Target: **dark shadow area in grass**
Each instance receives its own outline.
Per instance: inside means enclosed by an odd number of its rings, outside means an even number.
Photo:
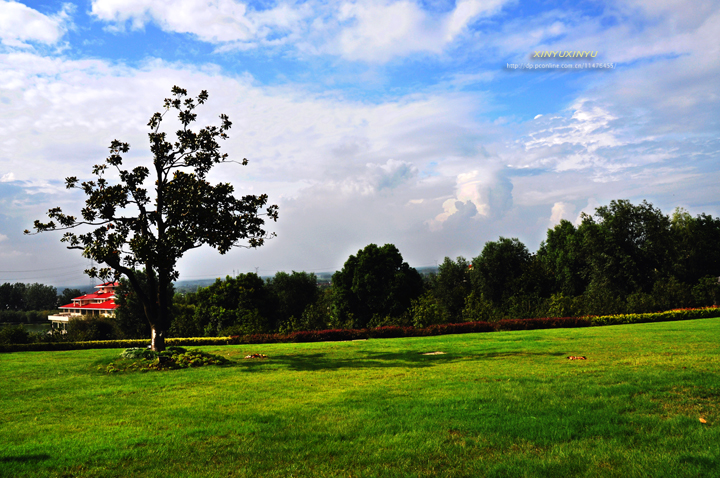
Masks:
[[[0,457],[0,463],[16,462],[21,463],[27,463],[38,462],[50,459],[52,457],[48,454],[33,454],[29,455],[20,455],[16,456]]]
[[[529,357],[540,357],[544,356],[557,357],[564,357],[569,354],[566,352],[539,352],[517,351],[512,352],[489,352],[477,354],[465,355],[465,357],[471,357],[481,359],[485,359],[506,358],[526,356]]]
[[[248,371],[261,371],[258,367],[268,363],[285,365],[290,370],[305,371],[374,368],[393,368],[397,367],[420,368],[432,367],[441,363],[445,364],[459,361],[496,359],[501,358],[548,356],[554,357],[565,356],[566,352],[526,352],[528,351],[473,353],[468,354],[448,352],[440,355],[422,355],[430,350],[413,350],[402,352],[374,352],[370,351],[358,352],[357,356],[351,359],[341,359],[333,358],[324,353],[304,354],[288,354],[270,357],[266,360],[255,360],[247,359],[238,361],[238,364]]]

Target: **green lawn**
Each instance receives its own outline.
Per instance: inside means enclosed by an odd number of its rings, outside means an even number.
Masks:
[[[564,477],[705,477],[720,476],[720,318],[688,321],[587,328],[475,334],[330,343],[250,345],[201,348],[234,360],[231,366],[142,373],[103,374],[96,370],[114,360],[121,350],[94,350],[0,354],[0,475],[10,477],[229,477],[375,477],[415,476]],[[244,360],[249,353],[267,354],[267,359]],[[568,361],[567,355],[586,355],[587,361]],[[442,355],[421,355],[433,351],[446,352]]]

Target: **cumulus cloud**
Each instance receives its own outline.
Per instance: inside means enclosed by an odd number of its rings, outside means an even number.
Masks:
[[[21,3],[10,1],[0,0],[0,41],[5,45],[13,47],[30,47],[27,42],[51,45],[57,43],[66,32],[70,18],[70,14],[73,8],[70,4],[64,4],[62,8],[56,15],[45,15]]]
[[[449,220],[465,219],[485,217],[499,217],[510,209],[513,203],[512,194],[513,184],[502,171],[488,169],[484,170],[475,170],[457,175],[455,193],[442,203],[443,212],[426,222],[432,231],[438,231],[448,224]]]
[[[551,211],[551,216],[549,221],[551,227],[559,224],[562,219],[573,221],[574,217],[575,206],[570,203],[560,201],[554,203]]]

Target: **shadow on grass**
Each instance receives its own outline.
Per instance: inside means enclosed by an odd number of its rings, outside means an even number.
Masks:
[[[16,456],[0,457],[0,463],[7,463],[11,462],[24,463],[38,462],[50,459],[52,457],[48,454],[35,454],[31,455],[20,455]]]
[[[325,353],[297,354],[286,354],[259,360],[249,359],[237,361],[238,365],[247,371],[252,372],[261,371],[265,364],[281,365],[290,370],[304,371],[375,368],[424,368],[461,361],[478,361],[508,358],[509,359],[544,356],[549,357],[557,357],[567,355],[563,352],[529,352],[525,351],[509,352],[494,352],[465,354],[461,353],[447,353],[435,355],[423,355],[434,351],[411,351],[390,353],[386,352],[359,351],[355,357],[351,359],[335,357]]]

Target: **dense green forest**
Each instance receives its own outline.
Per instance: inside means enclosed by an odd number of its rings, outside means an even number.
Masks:
[[[435,274],[422,275],[404,261],[400,252],[393,244],[369,245],[348,258],[342,269],[333,275],[330,287],[319,287],[315,274],[303,272],[280,272],[268,280],[251,273],[226,278],[194,292],[173,294],[171,337],[218,336],[342,328],[359,328],[395,325],[422,327],[434,324],[510,318],[554,317],[649,312],[678,308],[717,305],[720,299],[720,219],[704,214],[693,217],[681,208],[668,216],[644,200],[639,206],[622,199],[596,209],[592,216],[583,214],[578,227],[565,219],[549,231],[535,254],[517,239],[501,237],[478,247],[480,254],[471,259],[446,257]],[[148,338],[150,329],[141,306],[128,284],[121,280],[117,301],[120,305],[115,319],[72,320],[67,339]],[[6,284],[0,287],[0,301],[12,296]],[[14,306],[17,310],[30,305],[27,300]]]
[[[29,284],[21,283],[2,283],[0,287],[0,322],[15,323],[47,322],[48,311],[55,311],[58,306],[70,303],[72,298],[83,294],[79,289],[66,289],[59,295],[55,287],[36,283]]]

